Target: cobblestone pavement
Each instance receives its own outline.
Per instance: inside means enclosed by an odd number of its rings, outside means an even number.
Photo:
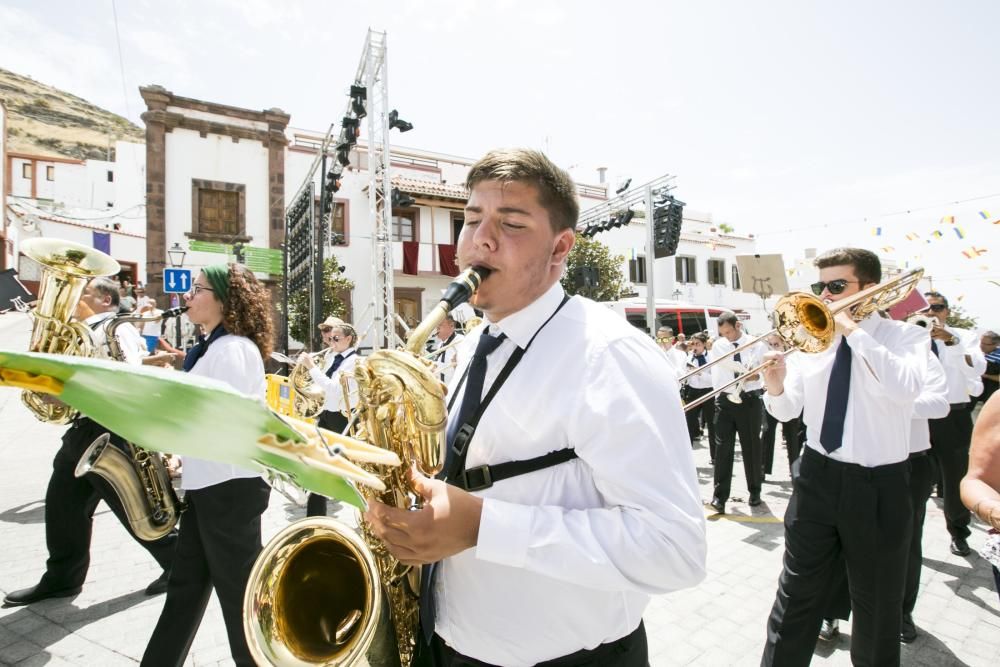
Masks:
[[[780,519],[791,491],[783,450],[776,454],[775,473],[764,484],[764,504],[752,509],[745,503],[746,491],[739,463],[727,516],[709,518],[708,578],[697,588],[655,598],[645,614],[652,666],[695,665],[759,665],[766,623],[781,566],[783,539]],[[154,560],[130,538],[103,504],[95,517],[91,567],[82,593],[73,598],[49,600],[27,607],[0,609],[0,665],[131,665],[137,663],[159,614],[163,597],[145,597],[143,588],[160,574]],[[950,554],[940,500],[930,501],[924,540],[925,556],[921,592],[914,616],[921,636],[915,643],[903,647],[903,665],[1000,665],[1000,609],[988,566],[975,554],[964,559]],[[37,583],[46,559],[43,500],[51,463],[64,428],[38,423],[21,405],[17,390],[0,389],[0,505],[0,595]],[[186,665],[231,665],[218,604],[213,596]],[[813,665],[849,665],[850,626],[846,624],[836,642],[818,642]],[[25,350],[29,324],[20,315],[0,315],[0,348]],[[305,513],[274,493],[264,521],[266,540],[289,521]],[[711,473],[706,449],[699,446],[695,454],[704,500],[710,497]],[[983,542],[983,525],[976,523],[970,543],[974,549]]]

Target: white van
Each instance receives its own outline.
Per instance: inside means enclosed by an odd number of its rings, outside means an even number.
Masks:
[[[655,327],[670,326],[676,334],[682,333],[687,336],[706,330],[713,336],[717,335],[717,317],[727,311],[734,312],[741,321],[746,322],[750,320],[750,314],[743,310],[714,305],[704,305],[672,300],[656,300],[655,305],[657,322]],[[647,332],[647,307],[646,300],[642,298],[627,298],[612,302],[602,302],[607,306],[628,320],[634,326]]]

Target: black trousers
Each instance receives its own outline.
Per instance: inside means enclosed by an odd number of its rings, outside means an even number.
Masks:
[[[147,550],[165,571],[170,570],[177,538],[176,530],[157,540],[149,542],[141,541],[133,532],[118,496],[104,479],[92,472],[78,479],[73,473],[84,452],[96,438],[110,431],[88,418],[77,418],[64,435],[61,446],[53,459],[53,471],[48,484],[45,503],[46,541],[49,554],[41,584],[51,590],[83,586],[90,563],[90,548],[94,511],[102,499],[109,507],[132,537]],[[111,442],[120,449],[124,449],[124,442],[119,436],[111,434]]]
[[[767,639],[761,665],[795,666],[809,664],[820,629],[830,581],[841,556],[846,562],[853,616],[851,658],[853,665],[898,665],[900,657],[899,639],[906,560],[912,529],[912,509],[909,488],[909,465],[908,461],[870,468],[835,461],[807,447],[801,458],[800,473],[793,483],[793,492],[785,516],[785,553],[776,598],[767,623]]]
[[[348,419],[340,412],[333,412],[324,410],[319,414],[317,422],[320,427],[334,432],[341,433],[348,426]],[[309,493],[307,499],[307,517],[318,516],[326,516],[328,508],[327,498],[319,494]]]
[[[775,448],[775,442],[779,424],[786,446],[789,469],[801,452],[801,442],[799,438],[799,418],[795,418],[787,422],[780,422],[765,410],[761,434],[763,469],[764,474],[772,474]]]
[[[971,415],[967,404],[953,405],[947,417],[939,419],[930,419],[929,423],[932,447],[931,451],[939,467],[944,498],[944,512],[948,531],[953,538],[967,538],[971,533],[969,526],[971,519],[971,514],[961,501],[959,485],[968,468],[968,458],[972,429]]]
[[[644,625],[641,621],[637,629],[619,640],[603,644],[591,650],[583,650],[558,658],[538,663],[535,667],[648,667],[648,647]],[[432,640],[431,650],[434,667],[493,667],[495,666],[458,653],[449,647],[436,633]]]
[[[714,400],[710,400],[705,402],[700,406],[685,413],[690,438],[692,442],[701,434],[703,426],[707,427],[710,456],[714,461],[715,447],[715,426],[714,415],[715,411]],[[688,403],[711,392],[712,388],[701,388],[685,387],[683,393],[684,402]]]
[[[926,451],[910,455],[909,462],[910,478],[909,489],[913,511],[912,532],[906,560],[906,576],[905,580],[902,611],[904,615],[912,615],[916,602],[922,565],[922,534],[926,513],[926,504],[930,496],[933,464]],[[851,609],[850,598],[846,566],[842,557],[832,576],[827,594],[823,618],[848,620]]]
[[[213,588],[219,599],[233,659],[237,665],[254,666],[244,635],[242,619],[243,597],[251,569],[261,549],[261,516],[268,506],[270,487],[261,478],[241,478],[186,492],[187,510],[182,514],[175,564],[170,575],[163,609],[140,663],[146,666],[182,666],[198,629]]]
[[[761,493],[762,476],[761,467],[762,455],[760,441],[762,402],[760,397],[744,393],[740,404],[733,403],[723,394],[716,398],[715,424],[716,428],[716,443],[713,498],[723,503],[727,502],[730,494],[736,435],[739,435],[744,470],[750,495],[757,495]]]

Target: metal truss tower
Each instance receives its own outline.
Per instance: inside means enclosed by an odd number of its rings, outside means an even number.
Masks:
[[[386,33],[369,29],[356,80],[367,89],[369,204],[369,219],[372,225],[372,285],[373,295],[372,310],[374,323],[373,348],[378,349],[383,346],[394,347],[396,343],[394,303],[394,262],[391,238],[391,204],[389,115]]]

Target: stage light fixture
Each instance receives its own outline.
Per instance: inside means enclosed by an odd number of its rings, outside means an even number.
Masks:
[[[404,120],[399,119],[399,115],[397,110],[393,109],[389,114],[389,125],[390,129],[399,129],[400,132],[406,132],[414,128],[413,124]]]
[[[367,114],[365,104],[367,95],[366,94],[366,89],[364,86],[352,85],[350,88],[351,106],[354,113],[358,119],[364,118]]]
[[[620,195],[628,189],[631,183],[632,178],[627,178],[623,183],[616,191],[616,195]]]
[[[407,208],[414,205],[415,201],[409,194],[401,192],[398,188],[393,188],[391,194],[391,203],[393,208]]]

